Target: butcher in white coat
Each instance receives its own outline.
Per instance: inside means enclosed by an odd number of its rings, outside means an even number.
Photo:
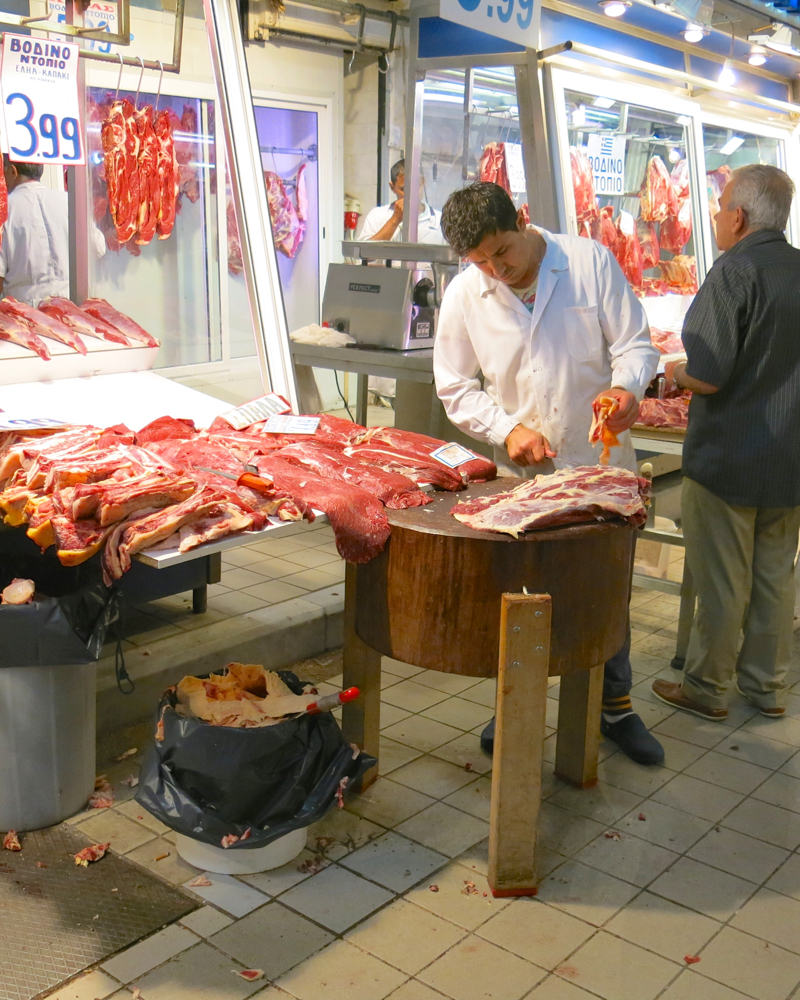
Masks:
[[[450,195],[442,213],[442,232],[453,249],[470,265],[447,288],[440,311],[434,350],[434,371],[437,391],[451,422],[469,435],[494,446],[498,464],[507,475],[532,476],[567,467],[597,464],[598,452],[588,441],[593,401],[601,395],[617,397],[620,408],[607,425],[620,436],[620,447],[612,450],[611,464],[636,471],[635,455],[628,433],[638,414],[638,403],[657,370],[658,352],[652,345],[646,315],[612,254],[601,244],[588,239],[555,234],[527,225],[504,189],[495,184],[478,183]],[[630,639],[622,650],[605,667],[602,731],[638,763],[662,763],[664,751],[631,708]],[[493,744],[493,722],[481,741],[488,752]]]

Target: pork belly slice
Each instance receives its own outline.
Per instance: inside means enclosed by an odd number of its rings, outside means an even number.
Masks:
[[[430,484],[437,488],[449,491],[463,490],[465,484],[460,474],[432,458],[425,459],[399,450],[390,445],[377,442],[368,442],[364,444],[347,446],[344,450],[345,455],[389,472],[393,472],[405,476],[418,484]]]
[[[450,511],[456,519],[476,530],[506,533],[516,537],[526,530],[548,528],[583,522],[621,517],[636,525],[644,524],[650,487],[649,482],[624,469],[605,466],[581,466],[526,481],[509,491],[458,503]]]
[[[359,444],[387,445],[396,451],[413,456],[426,462],[439,462],[432,458],[432,452],[448,443],[423,434],[392,427],[374,427],[366,430],[354,443]],[[465,483],[493,481],[497,476],[497,469],[494,461],[476,454],[474,458],[456,467],[453,471],[457,472]],[[445,468],[450,468],[440,463]]]
[[[114,527],[103,527],[95,520],[73,521],[70,517],[60,514],[53,514],[50,521],[57,549],[57,557],[64,566],[76,566],[86,561],[98,552]]]
[[[107,486],[99,495],[97,508],[99,521],[102,526],[114,524],[145,508],[161,508],[182,502],[190,497],[197,488],[195,481],[188,477],[171,477],[158,472]],[[75,503],[78,499],[78,490],[76,489]]]

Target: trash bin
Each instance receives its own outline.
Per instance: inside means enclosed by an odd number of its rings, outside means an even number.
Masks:
[[[32,604],[0,606],[0,830],[33,830],[57,824],[82,809],[95,789],[96,665],[108,628],[117,615],[115,596],[103,586],[97,566],[61,567],[51,550],[43,554],[21,533],[16,530],[0,535],[0,591],[15,577],[34,580],[37,589]]]

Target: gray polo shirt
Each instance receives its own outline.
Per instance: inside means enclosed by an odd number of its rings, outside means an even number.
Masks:
[[[716,261],[686,315],[682,334],[688,359],[687,374],[719,388],[717,393],[705,396],[695,393],[690,404],[688,429],[683,452],[683,472],[731,505],[754,507],[790,507],[800,505],[800,250],[789,245],[781,232],[764,230],[748,235]]]

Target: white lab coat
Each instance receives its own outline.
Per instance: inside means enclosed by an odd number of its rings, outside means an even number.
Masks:
[[[8,196],[8,219],[3,229],[0,251],[0,274],[4,279],[3,293],[35,307],[47,296],[69,296],[68,206],[66,192],[52,190],[38,181],[28,181],[17,186]]]
[[[512,465],[502,444],[518,422],[543,434],[557,453],[555,468],[597,463],[599,447],[588,444],[593,398],[613,385],[628,390],[640,399],[657,370],[658,352],[652,345],[646,315],[612,254],[597,241],[539,231],[548,245],[539,273],[537,296],[532,315],[508,287],[471,266],[452,280],[444,296],[434,346],[434,372],[437,390],[450,420],[468,435],[494,445],[497,461],[508,472],[526,477],[553,470],[549,463],[525,469]],[[611,463],[634,471],[636,467],[629,431],[620,436],[621,446],[612,450]]]
[[[441,215],[426,204],[419,216],[417,242],[429,244],[443,244],[444,240],[440,227]],[[374,237],[393,216],[391,205],[374,207],[366,216],[358,240],[368,240]],[[392,238],[393,241],[400,241],[402,236],[402,225],[399,225]]]

